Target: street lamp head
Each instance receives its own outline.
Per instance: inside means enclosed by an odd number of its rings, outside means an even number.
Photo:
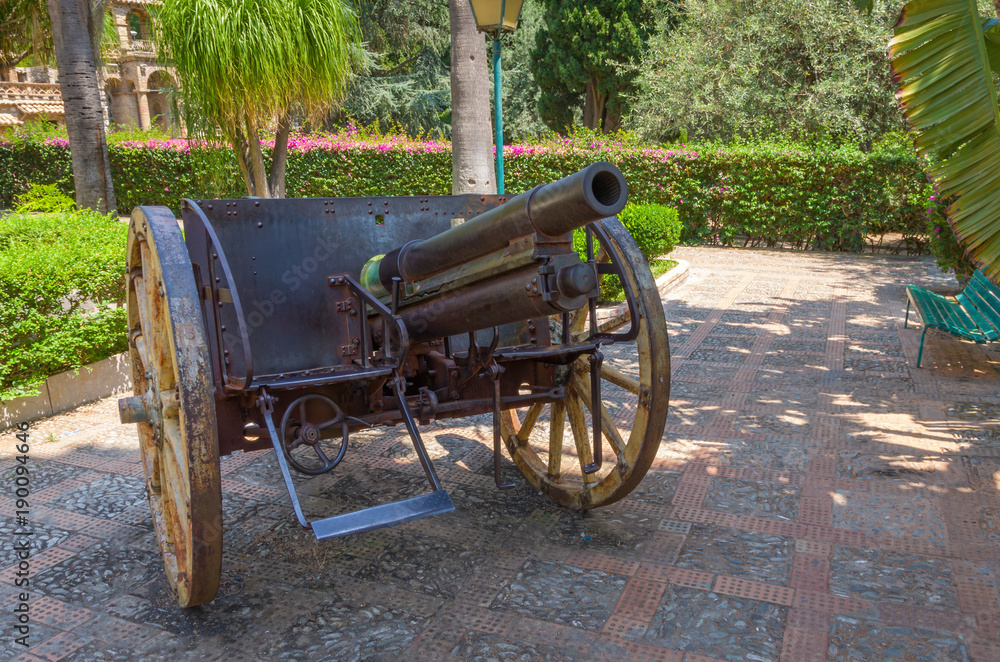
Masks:
[[[496,34],[500,32],[512,32],[516,29],[524,0],[470,0],[470,2],[477,26],[478,31]]]

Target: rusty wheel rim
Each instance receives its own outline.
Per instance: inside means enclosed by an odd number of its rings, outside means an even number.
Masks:
[[[627,270],[624,275],[637,295],[636,303],[639,332],[636,341],[607,346],[601,371],[603,467],[591,476],[583,473],[581,467],[593,461],[589,362],[583,356],[567,368],[557,369],[557,378],[566,386],[566,399],[502,412],[501,427],[505,444],[519,470],[529,483],[564,507],[582,511],[614,503],[633,491],[649,469],[660,445],[668,411],[670,363],[665,319],[655,282],[635,242],[616,218],[600,221],[608,241],[601,241],[601,248]],[[587,312],[584,308],[570,317],[570,329],[575,337],[586,332]],[[554,317],[551,323],[561,331],[561,323]]]
[[[132,213],[128,241],[128,314],[130,355],[135,394],[144,397],[150,421],[137,424],[147,493],[167,577],[180,606],[189,607],[212,601],[218,589],[221,564],[221,494],[217,436],[209,354],[201,320],[200,302],[190,259],[174,216],[167,208],[138,208]]]

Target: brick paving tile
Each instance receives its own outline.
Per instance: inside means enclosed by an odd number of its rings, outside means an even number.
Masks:
[[[708,590],[712,585],[713,575],[709,573],[679,568],[673,568],[669,575],[669,583],[690,588],[696,588],[704,590]]]
[[[828,590],[829,574],[829,559],[824,556],[816,556],[804,554],[796,554],[793,558],[792,571],[790,584],[792,588],[822,591]]]
[[[643,483],[621,502],[583,517],[563,511],[525,487],[498,493],[490,476],[491,422],[488,416],[435,422],[422,427],[439,475],[456,502],[456,512],[386,530],[318,543],[295,524],[271,450],[243,452],[222,458],[226,548],[220,597],[195,611],[176,609],[166,585],[143,491],[143,469],[134,426],[119,426],[113,397],[33,424],[31,518],[39,533],[31,558],[34,643],[28,652],[0,650],[0,659],[48,660],[314,659],[347,657],[410,660],[533,659],[640,662],[955,660],[1000,662],[1000,432],[1000,350],[929,333],[922,368],[915,368],[921,324],[903,325],[906,284],[958,289],[928,258],[896,262],[878,256],[708,248],[677,249],[690,266],[688,281],[666,295],[673,364],[671,412],[663,442]],[[414,496],[424,486],[419,463],[397,428],[355,433],[344,463],[328,476],[294,478],[306,508],[333,514],[374,499]],[[12,600],[17,568],[9,543],[1,539],[0,600]],[[11,521],[16,500],[0,494],[0,531]],[[0,433],[0,472],[14,464],[7,433]]]
[[[780,662],[826,662],[828,636],[826,632],[804,629],[788,625],[783,632],[783,643],[780,656]]]
[[[663,533],[662,529],[653,535],[645,546],[642,552],[642,558],[649,561],[670,564],[674,563],[684,543],[685,537],[682,533]]]
[[[793,605],[795,590],[789,588],[733,577],[719,576],[713,588],[714,592],[722,594],[748,598],[788,606]]]
[[[625,650],[627,662],[683,662],[685,658],[683,651],[679,651],[641,643],[633,641],[626,641],[621,643],[621,647]]]
[[[829,614],[808,609],[796,608],[792,608],[788,610],[787,621],[788,625],[803,630],[810,630],[822,632],[828,631],[829,627]]]
[[[981,614],[994,614],[1000,612],[1000,593],[997,589],[996,582],[987,577],[980,577],[965,575],[955,575],[955,582],[960,610],[964,613]]]
[[[655,613],[666,588],[663,584],[655,581],[638,578],[632,578],[626,585],[624,590],[615,609],[614,615],[627,617],[647,622]]]
[[[640,564],[635,577],[642,579],[663,582],[669,582],[672,574],[678,569],[674,566],[656,563],[644,562]],[[706,581],[710,581],[712,577],[706,573]]]
[[[85,624],[96,616],[95,612],[45,596],[41,596],[30,603],[32,618],[62,630],[71,630]]]
[[[833,546],[829,543],[800,539],[795,541],[795,553],[814,556],[829,556]]]
[[[994,640],[985,639],[981,639],[977,637],[970,642],[969,649],[973,662],[1000,662],[1000,643]]]
[[[622,614],[615,613],[610,616],[601,631],[601,636],[606,639],[615,643],[622,644],[641,637],[645,632],[649,624],[652,614],[645,618],[638,618]],[[652,612],[655,613],[655,607]]]
[[[94,537],[83,534],[78,534],[70,537],[59,545],[60,547],[69,551],[78,552],[99,542],[99,539]]]
[[[658,525],[658,530],[662,532],[672,533],[673,534],[686,535],[691,530],[691,522],[682,522],[675,520],[665,519],[661,519]]]
[[[818,591],[813,591],[801,589],[796,589],[793,605],[798,608],[830,614],[837,614],[842,613],[853,614],[867,611],[872,609],[873,603],[869,601],[850,598]]]
[[[88,639],[81,639],[78,635],[67,632],[63,632],[50,639],[32,648],[32,654],[49,662],[57,662],[63,659],[88,642]]]
[[[672,512],[672,517],[688,522],[696,523],[715,524],[726,527],[734,527],[738,519],[736,515],[699,508],[683,506],[677,506]]]
[[[1000,561],[1000,549],[995,545],[965,544],[961,546],[961,557],[967,560],[976,561]]]

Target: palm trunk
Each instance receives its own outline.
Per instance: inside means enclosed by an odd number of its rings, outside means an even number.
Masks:
[[[48,5],[70,148],[77,205],[81,208],[91,208],[106,213],[117,209],[110,170],[99,84],[90,37],[90,2],[86,0],[48,0]]]
[[[472,193],[496,193],[496,188],[490,104],[490,81],[484,37],[476,30],[475,21],[468,0],[449,0],[451,32],[451,77],[453,194]]]
[[[248,196],[256,196],[254,182],[251,173],[251,166],[250,168],[251,157],[249,144],[242,130],[237,129],[232,140],[235,156],[242,175]]]
[[[248,117],[247,120],[247,127],[249,151],[249,168],[255,191],[255,195],[262,198],[270,198],[271,194],[268,185],[267,173],[264,164],[263,156],[260,144],[260,132],[255,122]]]
[[[285,198],[285,185],[287,161],[287,148],[291,125],[289,114],[287,109],[278,120],[271,165],[269,171],[268,182],[271,198]]]

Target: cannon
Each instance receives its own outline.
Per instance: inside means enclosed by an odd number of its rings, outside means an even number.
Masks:
[[[618,168],[601,161],[567,177],[513,197],[501,195],[288,199],[182,200],[183,233],[170,209],[150,206],[133,210],[128,237],[128,341],[135,395],[119,401],[121,422],[137,424],[146,486],[165,571],[180,605],[188,607],[212,601],[219,585],[222,549],[221,455],[273,447],[295,517],[319,539],[367,531],[453,510],[454,506],[421,439],[418,421],[493,414],[493,475],[500,489],[513,486],[500,465],[504,451],[529,484],[565,508],[583,512],[626,497],[648,471],[660,444],[668,410],[669,350],[663,310],[653,278],[634,240],[615,217],[627,200],[627,185]],[[349,452],[349,436],[368,427],[403,424],[429,485],[424,495],[313,521],[304,516],[291,472],[315,476],[334,470]],[[631,320],[626,327],[603,328],[598,318],[599,282],[617,277],[624,292]],[[585,227],[586,255],[573,251],[572,232]]]

